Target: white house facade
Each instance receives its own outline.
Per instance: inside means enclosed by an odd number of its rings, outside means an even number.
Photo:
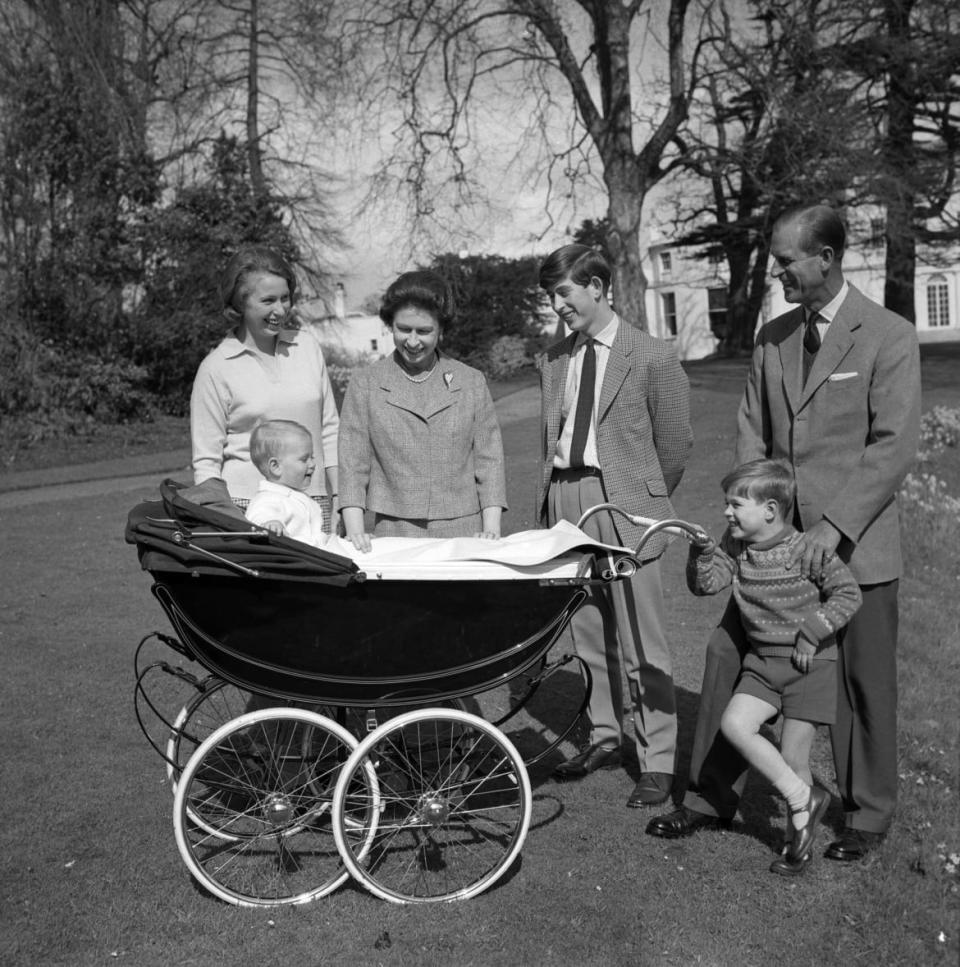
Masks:
[[[702,248],[681,246],[654,237],[648,244],[644,267],[649,281],[646,303],[651,333],[675,343],[681,359],[699,359],[714,353],[718,341],[710,329],[723,321],[727,306],[727,267],[724,258],[706,259],[699,256]],[[930,254],[919,249],[915,277],[915,307],[917,332],[921,342],[960,341],[960,252]],[[845,277],[869,297],[882,304],[885,274],[883,246],[853,242],[844,256]],[[758,325],[789,309],[779,285],[771,284],[767,289]]]

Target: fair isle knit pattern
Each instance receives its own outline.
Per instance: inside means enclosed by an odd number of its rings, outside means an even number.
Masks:
[[[859,587],[849,570],[836,555],[830,558],[820,582],[801,576],[799,561],[790,568],[786,565],[791,550],[802,537],[795,529],[788,525],[771,540],[750,544],[734,539],[726,531],[719,544],[703,549],[691,546],[687,566],[687,582],[692,593],[700,595],[716,594],[731,585],[747,635],[757,654],[790,658],[800,630],[809,641],[818,643],[817,659],[835,660],[837,656],[835,633],[846,624],[860,606],[861,598]]]

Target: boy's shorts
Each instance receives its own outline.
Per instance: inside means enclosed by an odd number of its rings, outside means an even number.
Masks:
[[[838,663],[832,660],[813,660],[807,674],[799,671],[789,658],[765,656],[749,651],[744,657],[739,679],[734,691],[759,698],[781,711],[784,716],[792,719],[832,725],[836,720]]]

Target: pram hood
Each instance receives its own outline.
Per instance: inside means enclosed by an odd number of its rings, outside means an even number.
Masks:
[[[136,545],[142,568],[151,572],[186,572],[210,575],[243,574],[247,576],[312,581],[344,585],[364,578],[357,564],[348,558],[291,539],[257,531],[232,503],[223,481],[207,481],[198,487],[191,487],[167,478],[160,486],[161,499],[139,503],[129,513],[125,533],[126,542]]]

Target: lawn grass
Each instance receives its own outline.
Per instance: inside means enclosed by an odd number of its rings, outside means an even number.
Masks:
[[[0,873],[0,963],[16,967],[128,964],[264,965],[292,961],[308,965],[586,965],[590,967],[730,967],[957,964],[960,902],[956,854],[960,852],[957,794],[960,647],[956,518],[905,508],[906,573],[901,585],[900,684],[900,803],[888,841],[862,864],[840,865],[817,857],[803,878],[786,882],[767,873],[784,820],[782,806],[765,783],[751,779],[735,829],[671,843],[643,834],[653,810],[627,810],[623,804],[637,775],[635,762],[580,783],[557,784],[549,778],[551,761],[533,766],[534,817],[520,860],[496,887],[465,904],[395,907],[348,885],[312,905],[268,911],[237,909],[215,901],[194,885],[173,844],[171,797],[162,764],[139,735],[132,711],[132,647],[151,629],[170,631],[121,532],[128,507],[155,493],[148,487],[115,497],[26,506],[0,514],[14,572],[0,588],[0,649],[6,658],[4,700],[0,708],[0,765],[4,795]],[[716,531],[721,525],[717,468],[731,451],[734,410],[742,383],[703,368],[690,367],[697,446],[677,498],[678,513]],[[681,773],[685,772],[702,671],[704,642],[723,602],[689,596],[682,583],[683,549],[672,548],[663,562],[681,722]],[[528,526],[530,453],[536,437],[536,416],[509,428],[511,529]],[[937,473],[960,496],[960,453],[950,448],[938,457]],[[826,735],[818,736],[813,771],[827,788],[836,791]],[[549,685],[552,703],[570,705],[576,690],[574,673],[562,670]],[[960,393],[944,380],[924,390],[937,403],[960,407]],[[818,841],[822,847],[843,820],[835,801]],[[170,684],[162,704],[177,709],[189,690]],[[168,650],[156,647],[155,657],[177,660]]]

